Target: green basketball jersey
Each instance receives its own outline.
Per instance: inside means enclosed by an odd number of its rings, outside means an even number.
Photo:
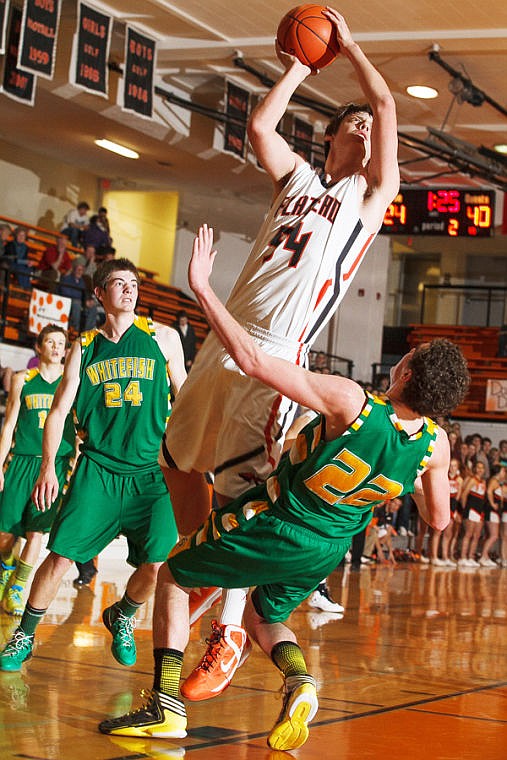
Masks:
[[[61,376],[51,383],[46,381],[40,373],[39,367],[27,370],[20,396],[20,407],[14,437],[14,443],[11,450],[13,454],[27,456],[42,456],[42,441],[45,422],[53,401],[54,395],[61,380]],[[70,457],[73,453],[75,444],[75,430],[71,414],[66,419],[62,439],[56,456]]]
[[[157,469],[158,451],[169,413],[169,379],[165,358],[156,340],[152,321],[148,318],[136,316],[134,322],[115,344],[96,329],[81,335],[82,353],[80,383],[75,401],[78,428],[84,432],[85,438],[80,450],[109,471],[127,475]]]
[[[303,525],[327,538],[342,538],[352,536],[359,532],[368,524],[375,504],[412,492],[416,476],[424,470],[433,450],[437,427],[430,419],[425,418],[421,430],[411,436],[404,431],[390,403],[385,399],[367,394],[366,403],[360,415],[340,437],[325,442],[325,418],[319,415],[303,428],[287,456],[283,458],[277,469],[267,482],[267,491],[274,508],[287,520]]]

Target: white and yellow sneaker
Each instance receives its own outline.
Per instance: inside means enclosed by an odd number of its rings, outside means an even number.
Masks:
[[[281,750],[288,750],[295,749],[301,746],[307,741],[309,733],[308,724],[314,717],[318,708],[318,703],[315,678],[306,674],[286,677],[284,687],[284,700],[282,709],[277,721],[270,733],[267,740],[268,744],[272,749]]]

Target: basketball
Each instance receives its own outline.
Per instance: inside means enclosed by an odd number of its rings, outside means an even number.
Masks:
[[[313,71],[324,68],[334,61],[339,52],[339,47],[336,37],[334,26],[323,13],[326,7],[314,4],[305,4],[292,9],[282,18],[277,31],[277,40],[280,47],[284,52],[295,56],[304,64],[310,67]]]

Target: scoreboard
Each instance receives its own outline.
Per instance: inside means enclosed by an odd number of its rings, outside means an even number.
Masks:
[[[495,191],[451,188],[409,188],[402,189],[387,210],[381,230],[381,234],[436,235],[455,237],[488,237],[494,235],[494,213]]]

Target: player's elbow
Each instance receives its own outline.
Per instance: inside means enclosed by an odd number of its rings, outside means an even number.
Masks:
[[[430,515],[431,518],[429,522],[430,527],[438,531],[442,531],[446,528],[449,523],[450,519],[450,512],[446,513],[448,514]]]
[[[393,96],[388,90],[379,94],[372,106],[376,117],[381,116],[396,116],[396,103]]]

